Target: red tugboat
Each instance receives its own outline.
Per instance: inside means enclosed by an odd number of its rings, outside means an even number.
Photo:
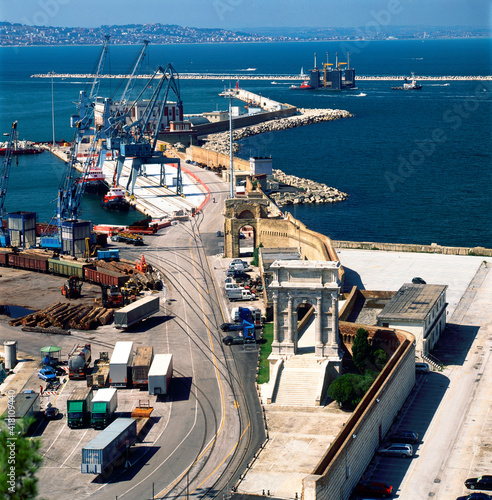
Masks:
[[[128,211],[130,207],[130,203],[126,200],[125,191],[121,188],[113,186],[109,190],[103,198],[101,202],[101,206],[106,209],[110,210],[123,211]]]
[[[105,177],[101,168],[97,166],[94,166],[90,168],[89,172],[84,181],[85,185],[85,192],[93,193],[98,194],[104,194],[108,192],[109,188],[105,181]]]
[[[309,82],[309,80],[305,80],[299,85],[291,85],[290,88],[292,90],[310,90],[314,88]]]

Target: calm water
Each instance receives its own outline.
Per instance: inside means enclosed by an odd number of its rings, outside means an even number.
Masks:
[[[242,142],[241,156],[272,155],[275,167],[288,173],[326,183],[350,194],[349,201],[334,205],[311,205],[292,207],[291,212],[311,228],[335,239],[397,242],[492,247],[491,214],[491,82],[465,81],[425,82],[421,92],[391,91],[392,81],[359,81],[357,90],[350,92],[314,92],[290,91],[286,83],[271,84],[271,80],[242,83],[247,89],[299,107],[340,108],[352,112],[353,118],[254,137]],[[491,40],[374,41],[366,45],[330,43],[251,44],[151,46],[143,71],[150,72],[158,66],[171,62],[179,72],[237,72],[256,67],[256,74],[296,74],[313,66],[313,52],[318,52],[318,65],[328,52],[333,63],[336,50],[344,62],[343,51],[350,50],[351,64],[360,75],[409,75],[462,76],[491,74]],[[97,47],[28,47],[22,48],[0,48],[0,125],[5,133],[13,120],[18,120],[19,139],[51,141],[51,80],[30,78],[31,74],[53,71],[61,73],[91,73],[101,50]],[[20,157],[18,166],[13,165],[6,205],[7,211],[24,210],[37,211],[39,220],[47,220],[54,212],[57,189],[65,164],[47,153],[33,157]],[[223,81],[181,80],[181,94],[186,114],[226,108],[228,103],[217,95],[229,81],[226,76]],[[54,79],[56,139],[72,140],[73,134],[69,126],[69,116],[74,113],[79,91],[85,88],[85,82]],[[106,72],[127,73],[139,47],[111,47]],[[107,213],[100,208],[98,199],[86,196],[83,203],[83,216],[97,222],[125,222],[126,215]],[[117,96],[119,81],[102,80],[100,95]],[[142,217],[136,211],[129,215],[134,220]]]

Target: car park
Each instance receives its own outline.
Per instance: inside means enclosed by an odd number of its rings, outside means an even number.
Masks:
[[[429,373],[430,371],[430,366],[428,363],[422,362],[418,362],[416,363],[415,364],[415,369],[417,373]]]
[[[382,456],[393,456],[405,458],[411,458],[413,455],[413,448],[410,444],[398,443],[392,443],[394,444],[385,445],[378,448],[377,453]]]
[[[419,439],[418,433],[412,431],[404,430],[396,431],[390,434],[388,438],[391,442],[403,443],[410,444],[414,444],[418,443]]]
[[[355,491],[356,495],[361,496],[368,496],[380,498],[385,498],[390,496],[393,488],[392,486],[382,482],[372,481],[360,481],[356,487]]]
[[[56,419],[61,415],[58,408],[57,407],[49,406],[44,412],[44,417],[48,420],[52,420]]]
[[[241,335],[239,335],[234,337],[232,336],[228,336],[224,337],[223,342],[226,345],[231,346],[229,345],[248,344],[252,344],[256,343],[256,341],[254,337],[245,337]]]
[[[55,369],[51,367],[47,366],[44,366],[38,373],[38,378],[39,378],[46,381],[54,381],[57,377],[57,375]]]
[[[232,331],[236,331],[244,329],[241,323],[224,323],[220,325],[220,329],[225,332]]]
[[[476,478],[470,478],[465,481],[465,486],[469,489],[492,490],[492,475],[483,475]]]
[[[412,279],[412,283],[415,284],[426,284],[426,283],[422,278],[418,277],[415,277]]]

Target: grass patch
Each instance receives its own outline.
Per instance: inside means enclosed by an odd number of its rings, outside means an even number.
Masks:
[[[259,371],[257,379],[257,383],[260,384],[269,383],[269,364],[268,357],[272,351],[273,331],[273,322],[264,324],[262,337],[263,341],[261,345],[259,367]]]

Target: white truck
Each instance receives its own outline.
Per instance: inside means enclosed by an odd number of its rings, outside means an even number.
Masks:
[[[144,297],[114,312],[114,324],[117,329],[124,329],[129,328],[139,322],[151,316],[159,311],[159,296],[150,296]]]
[[[226,290],[226,292],[228,299],[232,302],[238,300],[242,301],[247,300],[252,301],[256,299],[256,295],[249,290],[242,288],[233,289],[235,288]]]
[[[172,378],[173,368],[173,363],[172,354],[156,354],[154,358],[148,374],[148,385],[149,395],[166,395],[168,392],[170,383]]]
[[[131,386],[133,353],[133,341],[121,341],[116,343],[109,363],[110,381],[110,386],[115,387],[127,387]]]

